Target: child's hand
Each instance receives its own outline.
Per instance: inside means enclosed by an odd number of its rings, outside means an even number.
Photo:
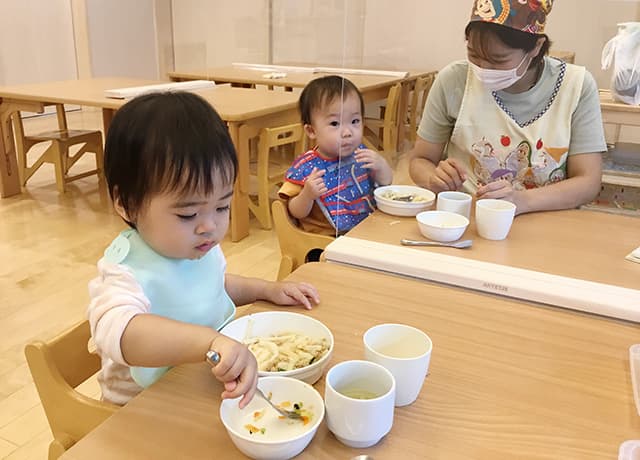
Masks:
[[[302,305],[307,309],[312,309],[312,303],[317,305],[320,301],[318,292],[315,287],[307,283],[281,282],[272,282],[268,287],[265,294],[266,300],[279,305]]]
[[[361,165],[365,168],[371,170],[373,176],[380,185],[387,185],[391,183],[393,174],[391,169],[385,158],[375,151],[368,149],[356,149],[354,153],[356,161],[363,164]]]
[[[310,198],[314,200],[324,194],[328,190],[322,177],[325,173],[325,170],[319,170],[316,168],[314,168],[305,181],[302,193],[304,193]]]
[[[212,372],[215,377],[224,384],[225,389],[221,395],[223,399],[234,398],[243,395],[238,407],[243,408],[250,402],[254,395],[258,379],[256,359],[246,346],[230,338],[220,334],[211,342],[210,349],[217,351],[220,355],[220,361],[212,368]]]

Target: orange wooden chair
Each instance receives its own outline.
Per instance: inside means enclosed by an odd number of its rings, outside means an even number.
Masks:
[[[88,352],[88,343],[90,336],[89,322],[85,320],[47,342],[35,341],[25,346],[25,356],[38,392],[54,438],[49,447],[49,460],[56,459],[69,448],[116,411],[118,406],[91,398],[78,392],[75,388],[101,369],[101,361],[99,355]]]
[[[12,115],[12,119],[15,132],[16,146],[18,157],[18,170],[21,187],[24,187],[33,174],[45,163],[50,163],[54,165],[58,192],[64,193],[67,183],[95,174],[100,177],[103,169],[103,144],[102,135],[99,130],[72,130],[68,129],[64,106],[60,104],[55,104],[58,123],[58,130],[32,135],[25,135],[22,119],[19,111]],[[96,169],[76,174],[70,174],[70,168],[87,152],[94,152],[96,159]],[[51,142],[48,148],[29,166],[28,155],[32,147],[45,142]],[[72,156],[70,152],[71,147],[83,144]]]

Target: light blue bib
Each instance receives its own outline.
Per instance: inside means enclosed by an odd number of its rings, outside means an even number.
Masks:
[[[105,251],[104,257],[106,261],[126,266],[132,270],[137,281],[141,286],[151,305],[151,313],[184,322],[210,327],[217,330],[221,328],[235,316],[235,306],[224,288],[224,257],[219,246],[215,247],[200,259],[196,260],[167,258],[157,253],[145,243],[136,230],[126,230],[121,233]],[[169,367],[155,368],[131,367],[131,374],[135,382],[145,388],[153,383],[169,369]]]

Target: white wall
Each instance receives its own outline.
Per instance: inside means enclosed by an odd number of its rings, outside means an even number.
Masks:
[[[161,75],[158,38],[156,26],[156,9],[154,0],[138,0],[134,1],[124,0],[86,0],[86,5],[89,46],[91,58],[91,72],[93,77],[117,76],[153,79],[164,78],[164,74]]]
[[[5,85],[20,84],[73,79],[77,78],[77,74],[71,8],[69,0],[0,0],[0,84]]]
[[[268,0],[245,0],[223,1],[197,0],[173,0],[172,4],[173,24],[173,43],[176,69],[188,70],[227,65],[233,62],[267,62],[269,46],[269,19]]]

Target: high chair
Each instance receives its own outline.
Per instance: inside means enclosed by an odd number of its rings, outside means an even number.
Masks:
[[[20,184],[23,188],[33,174],[45,163],[52,163],[55,167],[56,182],[58,191],[64,193],[67,183],[95,174],[100,176],[103,168],[103,146],[102,135],[100,131],[68,129],[66,117],[63,104],[55,104],[58,126],[58,130],[25,136],[21,115],[19,111],[12,115],[12,119],[14,127],[18,160],[18,169]],[[73,175],[69,174],[70,168],[87,152],[94,152],[96,159],[96,169]],[[36,161],[28,167],[28,153],[33,146],[45,142],[52,142]],[[83,144],[73,157],[70,153],[70,147]]]
[[[387,99],[383,119],[371,118],[365,117],[365,126],[363,142],[368,147],[376,150],[384,156],[393,166],[397,159],[397,151],[399,124],[399,105],[401,94],[401,83],[397,83],[390,88]]]
[[[279,243],[281,254],[281,262],[279,268],[277,279],[282,280],[293,271],[306,262],[306,258],[310,251],[314,249],[323,249],[335,239],[326,235],[316,234],[307,232],[298,227],[294,219],[290,216],[285,203],[279,200],[275,200],[272,204],[272,211],[274,224]]]
[[[283,182],[285,173],[296,156],[303,153],[304,143],[304,131],[301,123],[297,123],[273,128],[264,128],[260,131],[258,145],[256,162],[251,165],[253,174],[257,179],[257,200],[249,199],[249,208],[264,229],[272,229],[271,218],[269,192],[272,187]]]
[[[25,355],[51,429],[54,439],[50,444],[48,458],[52,460],[58,457],[117,410],[119,406],[89,398],[74,389],[93,375],[101,368],[101,361],[99,356],[88,351],[88,342],[90,335],[89,323],[85,320],[47,342],[37,341],[27,344],[25,348]]]
[[[407,114],[407,121],[405,124],[410,142],[413,146],[417,139],[417,128],[422,116],[428,95],[436,76],[436,71],[416,79],[409,103]]]

